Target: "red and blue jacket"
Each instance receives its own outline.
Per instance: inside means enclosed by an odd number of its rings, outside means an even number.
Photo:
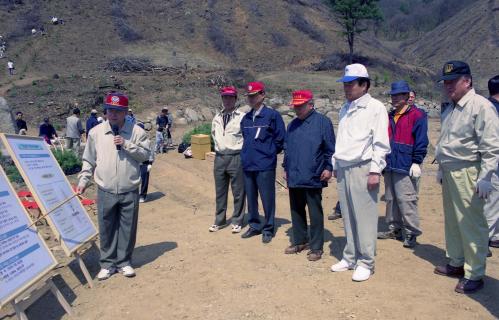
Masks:
[[[387,163],[385,171],[391,171],[408,175],[410,168],[413,163],[420,164],[422,163],[427,153],[427,147],[429,142],[428,137],[428,122],[426,113],[415,106],[410,106],[399,118],[397,122],[394,121],[395,109],[389,113],[389,136],[391,149],[391,153],[387,155],[386,161]]]

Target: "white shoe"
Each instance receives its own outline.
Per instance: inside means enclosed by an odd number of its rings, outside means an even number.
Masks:
[[[237,234],[235,233],[240,233],[242,229],[243,228],[239,225],[232,225],[232,233]]]
[[[212,232],[216,232],[220,230],[220,227],[217,225],[213,225],[209,227],[209,231]]]
[[[109,279],[111,276],[111,275],[115,273],[115,270],[113,269],[108,269],[102,268],[99,272],[97,276],[97,279],[100,281]]]
[[[359,282],[368,280],[369,279],[371,274],[372,274],[372,271],[369,269],[359,265],[359,266],[356,267],[354,272],[352,276],[352,280],[355,281]]]
[[[145,198],[144,197],[140,197],[139,199],[139,203],[144,203],[145,202]]]
[[[135,277],[136,274],[135,273],[134,269],[130,266],[125,266],[121,268],[120,267],[120,272],[126,277]]]
[[[346,260],[342,259],[341,261],[331,266],[331,271],[334,272],[341,272],[354,269],[354,265],[349,264]]]

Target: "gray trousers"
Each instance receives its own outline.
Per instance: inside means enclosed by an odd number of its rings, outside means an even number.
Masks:
[[[73,138],[67,137],[65,138],[66,142],[66,149],[70,149],[78,155],[79,154],[81,141],[80,138]]]
[[[137,190],[121,194],[114,194],[98,189],[97,200],[100,241],[100,262],[101,268],[109,269],[115,267],[122,267],[131,265],[131,259],[136,240],[138,218],[139,200],[139,191],[137,187]]]
[[[391,230],[399,230],[403,228],[406,235],[412,235],[419,236],[422,232],[420,226],[417,203],[418,201],[418,195],[417,180],[407,175],[390,171],[384,174],[386,209],[386,215],[385,220]]]
[[[492,176],[491,181],[494,187],[494,189],[490,196],[490,198],[486,200],[484,207],[484,213],[486,217],[489,228],[489,240],[494,241],[499,241],[499,171]]]
[[[377,235],[378,220],[377,199],[379,187],[373,190],[367,190],[367,183],[370,167],[370,160],[358,164],[343,168],[338,166],[337,173],[337,183],[338,193],[342,214],[347,242],[343,252],[343,259],[350,264],[360,265],[369,269],[374,269]]]
[[[244,185],[244,175],[241,162],[240,155],[238,154],[225,155],[217,154],[214,163],[214,173],[216,192],[216,202],[215,225],[222,226],[226,224],[227,199],[228,197],[229,183],[231,187],[234,200],[234,211],[231,220],[231,224],[242,226],[244,217],[245,199],[246,197]]]

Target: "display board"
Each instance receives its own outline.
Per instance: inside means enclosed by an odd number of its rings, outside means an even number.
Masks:
[[[33,284],[52,270],[57,264],[57,262],[49,249],[37,231],[35,227],[29,227],[32,222],[28,214],[17,197],[15,191],[9,181],[3,169],[0,166],[0,308],[15,298]]]
[[[97,235],[97,229],[83,206],[77,197],[74,197],[74,192],[70,184],[48,146],[42,138],[15,135],[1,134],[0,137],[4,145],[20,172],[24,180],[44,214],[51,212],[46,218],[53,231],[59,239],[62,247],[68,257],[88,241]],[[52,212],[51,211],[70,197],[74,198]]]

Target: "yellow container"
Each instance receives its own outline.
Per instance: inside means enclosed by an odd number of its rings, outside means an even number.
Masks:
[[[191,145],[192,155],[194,159],[205,160],[205,154],[211,151],[211,146],[210,135],[198,134],[196,135],[192,135],[191,138]]]

